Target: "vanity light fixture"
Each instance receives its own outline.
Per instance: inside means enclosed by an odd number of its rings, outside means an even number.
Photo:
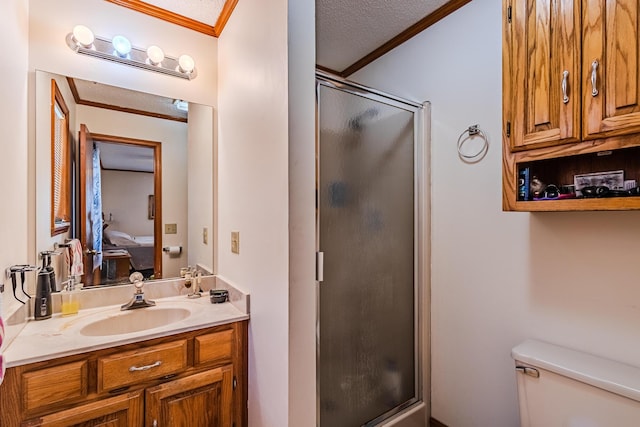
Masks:
[[[118,35],[113,38],[112,43],[113,47],[115,51],[115,54],[121,58],[128,58],[132,48],[130,41],[126,37]]]
[[[176,109],[179,110],[183,111],[188,112],[188,102],[183,100],[175,99],[173,103]]]
[[[164,59],[165,55],[162,49],[157,46],[153,45],[148,47],[146,52],[149,64],[157,66],[161,66]]]
[[[183,55],[178,58],[165,55],[160,47],[153,45],[145,49],[132,46],[131,42],[124,36],[118,35],[111,40],[107,38],[94,35],[90,29],[82,25],[76,25],[66,38],[67,45],[76,53],[94,57],[172,76],[190,80],[194,79],[197,75],[194,59],[188,55]]]
[[[91,48],[93,44],[95,38],[93,33],[90,29],[85,26],[81,25],[77,25],[73,28],[72,35],[72,39],[75,44],[81,47],[87,48]]]

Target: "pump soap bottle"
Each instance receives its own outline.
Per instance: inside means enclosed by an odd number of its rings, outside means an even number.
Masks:
[[[49,271],[44,267],[38,272],[36,288],[36,294],[34,310],[34,319],[37,320],[51,319],[52,313],[51,288]]]

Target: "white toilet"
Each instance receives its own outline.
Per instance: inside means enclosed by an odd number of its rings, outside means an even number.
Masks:
[[[516,367],[521,426],[526,427],[640,427],[640,368],[605,359],[559,346],[533,340],[528,340],[512,349],[512,356],[515,361]]]

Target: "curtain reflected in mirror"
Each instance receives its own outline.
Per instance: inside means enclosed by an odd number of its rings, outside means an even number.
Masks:
[[[51,236],[67,232],[70,226],[71,214],[71,184],[70,180],[71,160],[71,154],[69,136],[69,111],[62,95],[54,79],[51,79],[51,136],[52,152],[51,181],[52,185],[51,198]]]

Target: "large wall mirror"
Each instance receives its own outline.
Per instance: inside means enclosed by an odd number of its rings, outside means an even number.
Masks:
[[[75,238],[83,245],[83,282],[87,285],[107,285],[127,283],[130,272],[139,271],[148,279],[179,277],[181,267],[192,266],[213,272],[213,198],[214,166],[213,107],[206,106],[36,70],[36,248],[38,253],[63,245],[52,263],[63,281],[69,276],[73,258],[63,246]],[[199,208],[189,210],[190,204]]]

